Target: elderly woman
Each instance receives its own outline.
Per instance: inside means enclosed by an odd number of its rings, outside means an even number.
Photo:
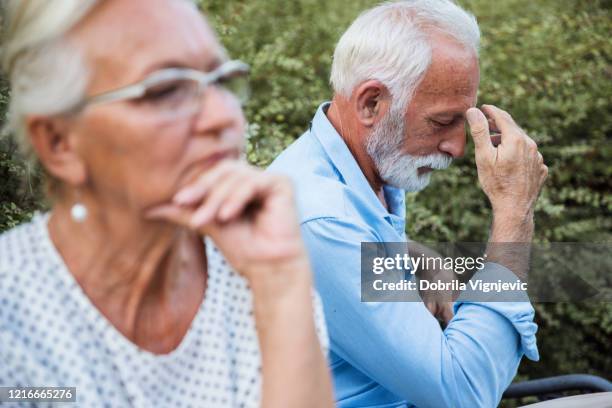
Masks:
[[[318,298],[312,294],[310,269],[297,224],[291,189],[286,180],[255,170],[242,162],[244,122],[238,98],[247,65],[229,60],[210,28],[190,1],[180,0],[12,0],[5,4],[3,64],[12,86],[10,122],[21,144],[39,161],[48,176],[52,210],[0,236],[0,386],[75,386],[79,406],[196,406],[201,407],[238,406],[319,407],[332,405],[331,383],[319,339],[326,343]]]

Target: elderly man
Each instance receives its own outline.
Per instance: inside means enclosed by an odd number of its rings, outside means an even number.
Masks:
[[[414,0],[386,3],[363,13],[342,36],[335,51],[330,82],[334,89],[333,100],[319,107],[308,131],[278,157],[269,170],[291,175],[297,187],[302,231],[309,250],[323,302],[331,340],[330,363],[334,374],[336,398],[340,407],[495,407],[512,379],[523,355],[538,361],[533,307],[527,302],[455,302],[454,317],[443,331],[422,302],[396,302],[362,303],[360,299],[360,242],[405,242],[405,192],[422,190],[428,183],[432,170],[446,168],[466,147],[464,120],[468,120],[475,145],[479,180],[493,208],[490,242],[531,242],[534,204],[548,172],[536,145],[505,111],[493,106],[475,108],[479,78],[478,51],[480,33],[474,17],[448,0]],[[484,269],[510,280],[522,275],[520,260],[492,251]],[[501,144],[490,135],[489,126],[501,133]]]

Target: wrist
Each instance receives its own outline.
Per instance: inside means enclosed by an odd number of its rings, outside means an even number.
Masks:
[[[255,302],[273,302],[290,295],[307,287],[310,291],[311,283],[310,266],[307,256],[304,254],[298,256],[273,262],[250,265],[242,274],[247,277]]]
[[[532,221],[534,213],[532,206],[526,208],[522,206],[518,205],[516,206],[492,206],[493,212],[493,216],[494,220],[506,221],[511,222],[518,222],[522,223]]]
[[[524,243],[531,242],[534,229],[534,220],[533,211],[530,210],[526,212],[514,210],[509,212],[509,211],[494,212],[490,238],[490,242],[520,242]]]
[[[312,282],[308,260],[305,256],[301,259],[294,259],[260,267],[258,267],[249,282],[253,297],[253,307],[257,328],[260,338],[268,338],[269,334],[277,331],[279,327],[295,327],[296,321],[301,321],[305,316],[312,316]]]

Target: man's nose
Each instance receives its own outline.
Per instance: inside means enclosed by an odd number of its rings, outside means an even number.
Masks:
[[[438,149],[442,152],[448,154],[454,158],[459,158],[463,156],[465,150],[466,140],[465,125],[460,126],[456,126],[458,127],[447,133],[439,144]]]
[[[230,128],[239,127],[244,125],[244,119],[239,100],[226,90],[215,86],[209,86],[204,92],[201,98],[199,110],[197,113],[195,128],[196,134],[212,136],[221,135]]]

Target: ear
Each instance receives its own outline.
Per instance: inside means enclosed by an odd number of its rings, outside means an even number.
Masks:
[[[79,155],[75,148],[75,144],[73,139],[74,135],[70,131],[70,127],[67,119],[61,118],[51,118],[47,116],[31,116],[26,119],[26,128],[34,150],[41,163],[50,175],[71,186],[77,187],[85,183],[86,179],[86,168],[85,163]]]
[[[355,90],[353,94],[358,119],[364,127],[371,127],[379,121],[388,112],[391,101],[391,96],[386,86],[377,80],[369,80],[359,85]]]

